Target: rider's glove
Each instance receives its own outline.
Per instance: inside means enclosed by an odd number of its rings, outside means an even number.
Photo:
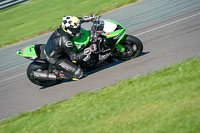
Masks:
[[[81,20],[82,18],[83,22],[90,22],[90,21],[94,22],[96,17],[95,14],[90,14],[92,15],[82,17]]]
[[[92,21],[95,17],[96,19],[96,15],[94,14],[90,14],[90,16],[89,16]]]

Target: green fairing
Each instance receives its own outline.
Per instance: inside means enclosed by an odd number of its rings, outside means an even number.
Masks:
[[[89,31],[86,30],[82,28],[81,31],[81,35],[77,37],[73,37],[72,39],[72,43],[73,42],[75,46],[73,48],[74,51],[80,51],[86,47],[89,42],[90,38],[90,34]]]
[[[110,34],[104,33],[100,34],[104,36],[107,38],[111,38],[116,36],[120,36],[118,38],[118,41],[116,43],[116,48],[124,52],[125,50],[124,46],[118,43],[125,37],[126,34],[125,29],[120,23],[119,23],[115,21],[108,19],[105,20],[121,26],[123,28],[118,30],[108,33]]]
[[[30,58],[37,58],[37,55],[35,49],[35,45],[31,45],[31,46],[26,47],[23,49],[17,51],[17,55]]]
[[[110,38],[118,35],[122,32],[125,31],[125,28],[119,23],[115,21],[108,19],[105,20],[115,24],[119,25],[123,28],[122,29],[112,32],[108,33],[110,34],[108,35],[104,33],[102,33],[102,35],[108,37],[106,38]]]

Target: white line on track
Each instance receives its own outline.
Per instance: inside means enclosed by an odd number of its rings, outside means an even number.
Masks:
[[[179,22],[189,19],[196,16],[200,15],[200,11],[199,13],[197,13],[193,15],[186,17],[182,19],[180,19],[170,23],[157,27],[150,30],[145,31],[141,33],[135,35],[135,36],[139,36],[153,31],[166,27]]]
[[[196,16],[200,15],[200,11],[199,13],[197,13],[193,15],[180,19],[170,23],[157,27],[150,30],[145,31],[135,35],[135,36],[139,36],[153,31],[166,27],[172,25],[176,23],[178,23],[185,20],[189,19]],[[23,74],[16,75],[12,77],[10,77],[6,79],[0,81],[0,83],[6,81],[20,76],[25,75],[25,73],[21,73]]]
[[[6,81],[20,76],[25,75],[25,73],[21,73],[21,74],[16,75],[8,78],[0,81],[0,83]]]

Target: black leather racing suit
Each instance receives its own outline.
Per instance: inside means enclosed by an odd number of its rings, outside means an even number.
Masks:
[[[64,32],[61,26],[55,30],[52,34],[48,40],[44,51],[50,64],[55,64],[57,67],[58,68],[64,72],[65,76],[66,76],[69,78],[79,78],[83,77],[83,70],[73,63],[71,62],[74,61],[79,61],[86,57],[86,56],[83,51],[78,53],[73,51],[73,43],[71,42],[72,36],[71,36],[66,32]],[[81,23],[86,22],[88,22],[92,20],[92,19],[93,18],[85,16],[87,17],[79,17]]]

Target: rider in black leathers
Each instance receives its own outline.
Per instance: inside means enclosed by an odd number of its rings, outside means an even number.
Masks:
[[[80,33],[81,23],[85,22],[89,22],[93,20],[95,17],[95,15],[91,15],[89,16],[81,17],[67,16],[63,17],[62,25],[55,30],[48,40],[44,51],[48,60],[50,64],[56,65],[56,68],[60,68],[58,69],[64,72],[62,73],[67,77],[73,79],[79,79],[83,77],[84,73],[82,69],[72,62],[83,60],[88,57],[91,53],[91,52],[95,51],[95,47],[89,47],[82,51],[78,53],[73,51],[73,45],[72,40],[71,42],[73,36],[77,36],[81,34]]]

